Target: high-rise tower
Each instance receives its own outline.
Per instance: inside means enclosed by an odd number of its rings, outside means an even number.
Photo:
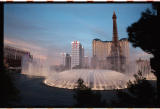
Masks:
[[[71,68],[81,68],[82,64],[82,59],[83,55],[82,50],[82,46],[80,42],[78,41],[73,41],[72,44],[71,58]]]

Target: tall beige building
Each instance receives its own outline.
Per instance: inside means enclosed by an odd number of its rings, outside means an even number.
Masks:
[[[92,50],[93,56],[91,62],[92,60],[91,64],[92,62],[92,68],[102,68],[107,69],[108,65],[107,67],[107,59],[106,59],[109,55],[110,57],[111,51],[111,49],[112,41],[102,41],[99,39],[94,39],[92,43]],[[126,63],[128,63],[129,53],[129,43],[127,39],[125,38],[124,38],[120,40],[119,39],[119,43],[122,51],[123,56],[127,57],[126,58]]]
[[[92,68],[103,69],[112,69],[114,65],[116,68],[117,66],[117,61],[115,58],[114,60],[110,58],[116,57],[116,55],[119,55],[121,60],[122,57],[123,62],[118,62],[121,63],[125,63],[125,65],[127,65],[129,56],[129,43],[127,39],[125,38],[118,40],[118,36],[117,27],[116,18],[117,18],[114,12],[112,19],[113,19],[113,40],[111,41],[102,41],[99,39],[94,39],[92,43],[92,48],[93,56],[91,60]],[[119,49],[118,50],[118,51],[115,50]],[[110,65],[111,63],[112,65],[112,66]],[[124,64],[123,67],[125,67]]]

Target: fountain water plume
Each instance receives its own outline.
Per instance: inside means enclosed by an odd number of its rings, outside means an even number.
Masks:
[[[88,87],[89,87],[93,90],[105,90],[120,89],[125,88],[128,86],[126,85],[129,80],[134,80],[133,74],[134,75],[135,73],[130,74],[126,74],[111,70],[93,69],[78,69],[66,70],[61,72],[57,72],[49,69],[50,67],[50,65],[46,62],[48,61],[43,61],[39,59],[35,58],[31,58],[28,56],[24,56],[22,60],[22,74],[25,74],[31,76],[41,76],[45,77],[44,83],[47,85],[60,88],[74,89],[77,84],[77,80],[80,78],[84,80],[84,84]],[[149,74],[151,74],[150,72]]]
[[[126,85],[125,85],[131,77],[128,77],[128,76],[118,72],[109,70],[104,70],[86,69],[75,69],[73,70],[69,70],[58,73],[53,73],[55,74],[50,75],[50,77],[46,78],[44,82],[47,84],[47,85],[61,88],[74,89],[74,88],[77,84],[77,80],[80,78],[84,80],[84,84],[89,87],[93,90],[102,90],[113,89],[126,88]]]
[[[25,55],[24,57],[23,55],[22,62],[22,69],[21,73],[24,74],[25,74],[29,76],[48,76],[49,72],[49,67],[46,61],[42,60],[38,58],[33,58],[35,57],[31,58],[29,55]]]

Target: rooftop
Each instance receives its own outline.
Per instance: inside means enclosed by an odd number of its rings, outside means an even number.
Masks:
[[[111,41],[103,41],[97,38],[96,39],[92,39],[96,41],[107,42],[113,42]],[[120,41],[124,41],[129,39],[128,38],[121,38]]]

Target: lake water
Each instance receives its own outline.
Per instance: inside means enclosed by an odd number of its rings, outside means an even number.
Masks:
[[[74,105],[76,102],[74,98],[73,97],[74,91],[69,89],[58,88],[54,87],[50,87],[44,84],[43,82],[44,78],[40,77],[30,77],[19,73],[15,73],[15,83],[16,87],[20,90],[20,95],[21,99],[19,104],[17,105],[24,107],[60,107],[74,107]],[[110,90],[106,91],[100,91],[102,95],[102,98],[107,100],[115,99],[116,97],[115,92],[111,91],[113,90]]]

